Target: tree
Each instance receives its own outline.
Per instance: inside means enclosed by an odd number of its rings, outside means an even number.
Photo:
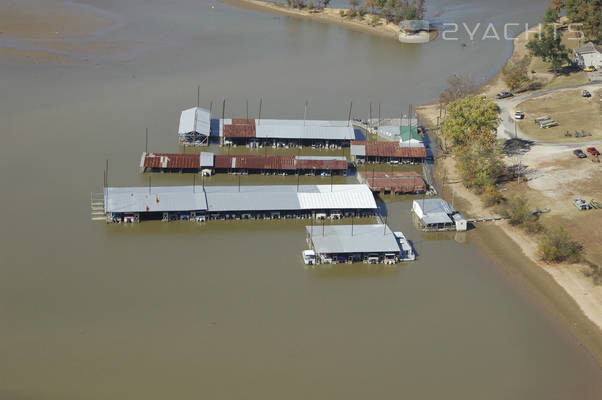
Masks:
[[[500,149],[496,146],[484,144],[477,141],[460,147],[456,147],[455,152],[459,169],[463,183],[467,187],[476,189],[478,193],[487,192],[492,195],[497,191],[495,184],[503,171],[504,166]],[[490,202],[486,199],[489,206],[499,201],[498,192],[493,197]]]
[[[574,24],[579,23],[583,24],[581,28],[586,39],[596,41],[602,44],[602,0],[566,0],[565,6],[567,16],[570,22]]]
[[[499,123],[499,108],[495,103],[476,95],[469,95],[466,97],[458,99],[448,104],[446,108],[446,114],[441,126],[443,135],[452,142],[452,146],[466,146],[476,144],[483,145],[486,149],[490,149],[495,142],[497,134],[497,127]]]
[[[542,34],[541,37],[533,39],[527,43],[526,47],[531,55],[541,57],[544,61],[549,62],[556,76],[558,75],[558,71],[568,60],[568,52],[565,46],[561,44],[561,33],[558,31],[553,31],[550,29],[545,29]]]
[[[470,75],[458,75],[454,74],[448,78],[447,82],[449,86],[440,94],[439,98],[439,102],[445,105],[451,102],[469,95],[476,93],[477,89],[475,83]]]
[[[350,5],[353,10],[355,10],[355,9],[359,4],[359,0],[348,0]]]
[[[540,242],[538,249],[539,254],[541,259],[546,262],[551,263],[563,262],[564,261],[577,262],[581,260],[583,246],[578,242],[573,240],[568,233],[562,227],[558,226],[545,233]]]
[[[553,7],[548,7],[545,11],[543,19],[544,24],[545,23],[552,23],[556,22],[559,18],[559,10]]]
[[[531,83],[531,79],[529,79],[528,74],[530,63],[531,60],[529,56],[525,56],[519,60],[514,62],[510,62],[504,67],[502,71],[503,75],[503,79],[506,84],[510,90],[515,91],[515,90],[524,89],[527,85]]]
[[[564,5],[564,0],[551,0],[551,7],[559,11],[560,9],[564,8],[565,4]]]

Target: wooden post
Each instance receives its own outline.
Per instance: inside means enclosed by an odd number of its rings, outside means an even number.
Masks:
[[[259,105],[259,109],[258,122],[258,126],[260,123],[261,119],[262,103],[262,99],[260,96]]]
[[[145,152],[148,153],[148,128],[146,128],[145,145]]]
[[[305,127],[307,116],[308,102],[306,99],[305,103],[304,114],[304,125]]]
[[[148,179],[149,178],[148,182],[149,196],[151,193],[152,182],[151,179],[152,177],[149,173],[149,175]]]
[[[246,101],[246,116],[247,122],[248,124],[249,114],[248,100],[248,98]]]
[[[380,128],[381,122],[381,104],[379,101],[378,108],[378,125]]]
[[[369,114],[369,128],[373,127],[372,126],[372,103],[370,100],[369,107],[369,111],[370,109]]]
[[[352,111],[352,100],[350,103],[348,118],[348,126],[350,126],[350,123]]]

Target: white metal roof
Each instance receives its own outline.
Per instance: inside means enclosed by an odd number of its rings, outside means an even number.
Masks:
[[[285,120],[263,119],[261,120],[256,120],[256,138],[263,138],[294,139],[313,139],[336,140],[351,140],[355,139],[354,127],[346,121],[295,120]]]
[[[413,203],[419,207],[425,215],[438,213],[442,213],[450,215],[454,213],[454,209],[445,200],[438,198],[433,198],[431,199],[426,199],[414,200]]]
[[[210,152],[201,152],[200,155],[200,166],[203,167],[213,167],[214,165],[214,154]]]
[[[436,224],[447,224],[452,223],[452,221],[446,213],[442,212],[435,212],[433,213],[425,214],[422,219],[422,222],[427,225]]]
[[[366,156],[365,145],[351,144],[350,149],[350,155],[353,156]]]
[[[196,133],[207,136],[210,136],[210,111],[199,107],[195,107],[182,111],[180,121],[178,133],[182,135],[190,133]]]
[[[372,225],[328,225],[323,227],[320,225],[306,226],[306,231],[310,236],[314,249],[318,253],[400,253],[399,242],[389,227],[381,224],[374,224]]]
[[[126,213],[135,212],[157,212],[184,211],[205,210],[207,206],[205,195],[200,185],[195,188],[192,186],[171,186],[167,187],[146,187],[115,187],[105,188],[105,212],[122,212]]]
[[[159,212],[204,210],[220,212],[231,211],[305,210],[340,209],[377,209],[376,203],[368,186],[359,184],[346,184],[344,185],[300,185],[298,189],[296,185],[248,186],[207,186],[203,187],[198,185],[194,188],[190,186],[151,187],[150,194],[148,187],[141,187],[105,188],[105,212]]]

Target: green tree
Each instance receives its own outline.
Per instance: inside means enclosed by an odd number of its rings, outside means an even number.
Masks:
[[[550,263],[554,263],[566,261],[573,262],[578,262],[582,259],[583,246],[578,242],[573,240],[568,233],[562,227],[558,226],[544,233],[539,245],[538,250],[540,258],[544,261]]]
[[[519,60],[514,62],[510,62],[504,67],[502,71],[503,75],[503,79],[506,84],[510,90],[515,91],[515,90],[524,89],[531,83],[531,79],[528,77],[528,73],[531,60],[529,56],[525,56]]]
[[[487,149],[491,149],[496,140],[497,132],[497,127],[499,123],[499,108],[495,103],[476,95],[470,95],[456,100],[448,104],[446,108],[446,114],[441,126],[444,137],[450,140],[454,147],[459,146],[461,147],[476,144],[483,146]]]
[[[558,9],[552,7],[548,7],[545,12],[544,14],[543,21],[545,23],[552,23],[556,22],[559,18],[559,13]]]
[[[583,24],[581,28],[586,39],[602,43],[602,0],[566,0],[565,6],[567,16],[570,22],[574,24],[580,23]]]
[[[540,57],[551,65],[555,75],[558,75],[558,71],[568,60],[568,52],[565,46],[561,44],[561,35],[560,31],[554,31],[551,29],[544,29],[541,36],[529,41],[526,46],[532,56]]]
[[[348,0],[350,5],[353,10],[355,10],[355,9],[359,4],[359,0]]]

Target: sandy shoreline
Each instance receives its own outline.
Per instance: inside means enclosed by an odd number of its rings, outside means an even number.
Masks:
[[[602,287],[596,287],[591,280],[583,274],[586,265],[572,265],[566,264],[548,265],[538,260],[536,239],[502,221],[478,226],[478,235],[473,235],[477,244],[488,255],[522,287],[558,321],[564,325],[591,353],[601,367],[602,365]],[[492,209],[482,207],[480,197],[468,190],[460,183],[453,159],[447,156],[436,163],[435,172],[442,187],[442,197],[450,200],[453,194],[455,203],[462,212],[469,216],[476,217],[492,216],[496,213]],[[439,113],[439,104],[435,103],[418,107],[417,112],[422,123],[428,126],[436,126]],[[479,88],[486,97],[505,89],[501,71]],[[515,37],[513,53],[506,63],[519,59],[526,54],[525,44],[526,42],[524,32]]]
[[[256,0],[219,0],[220,2],[237,7],[281,15],[307,19],[318,22],[337,25],[361,32],[365,32],[397,40],[399,40],[399,27],[395,24],[391,23],[385,24],[383,21],[376,26],[372,26],[367,23],[371,18],[372,14],[366,14],[364,21],[359,21],[357,18],[352,20],[340,17],[339,12],[346,9],[330,8],[326,8],[322,11],[317,13],[310,13],[305,10],[294,9],[268,1]],[[431,32],[431,40],[436,39],[437,32]]]

